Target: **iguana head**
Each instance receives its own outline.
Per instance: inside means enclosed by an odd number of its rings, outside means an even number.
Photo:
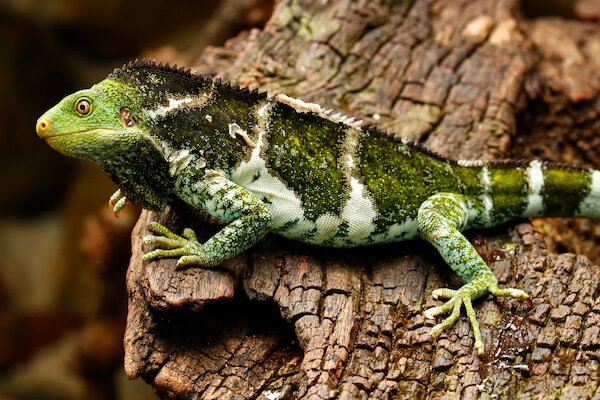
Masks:
[[[130,98],[126,89],[118,83],[107,79],[95,85],[89,89],[81,90],[66,97],[38,119],[36,127],[37,134],[56,150],[68,156],[87,159],[94,161],[106,160],[119,149],[124,150],[132,146],[140,141],[149,140],[138,124],[136,117],[135,102]]]
[[[168,164],[149,131],[149,126],[142,107],[145,98],[140,90],[110,76],[104,80],[88,89],[82,90],[67,96],[38,119],[36,129],[38,136],[46,141],[54,149],[68,156],[90,160],[98,164],[124,192],[129,200],[147,209],[160,210],[166,203],[172,183]]]
[[[188,168],[213,169],[227,172],[251,152],[252,139],[242,137],[251,131],[254,109],[266,98],[265,94],[251,92],[198,75],[192,74],[190,70],[143,60],[137,60],[116,69],[104,80],[88,89],[80,91],[66,97],[37,120],[36,133],[56,150],[68,156],[86,159],[97,163],[126,194],[129,199],[146,208],[150,198],[154,210],[165,203],[180,173]]]

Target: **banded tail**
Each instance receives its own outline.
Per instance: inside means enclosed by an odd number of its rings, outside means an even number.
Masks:
[[[477,215],[470,226],[490,226],[520,217],[579,217],[600,218],[600,171],[564,165],[556,163],[535,160],[524,163],[487,162],[474,168],[467,167],[463,170],[478,170],[479,190],[480,195],[476,197]]]

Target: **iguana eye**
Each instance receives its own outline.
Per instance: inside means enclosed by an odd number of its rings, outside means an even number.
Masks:
[[[83,116],[88,115],[91,109],[91,106],[89,101],[85,99],[81,99],[79,100],[78,100],[75,106],[75,108],[76,112]]]

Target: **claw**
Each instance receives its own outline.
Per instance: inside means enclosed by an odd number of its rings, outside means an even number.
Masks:
[[[451,298],[442,305],[441,306],[433,307],[425,311],[425,316],[430,319],[434,319],[438,316],[444,314],[450,313],[454,308],[454,304],[456,300],[455,296],[454,298]]]
[[[193,241],[197,241],[197,237],[194,231],[190,228],[185,228],[183,232],[183,236],[189,240]]]
[[[438,299],[450,299],[455,296],[457,291],[455,290],[450,289],[446,288],[441,288],[433,291],[432,294],[433,298],[437,300]]]
[[[437,339],[444,329],[441,326],[441,324],[437,324],[439,325],[436,325],[431,329],[430,334],[433,339]]]
[[[513,297],[521,300],[525,300],[529,299],[529,295],[525,292],[519,289],[511,288],[507,288],[501,289],[497,287],[492,287],[488,289],[490,293],[497,297]]]
[[[485,347],[481,339],[475,340],[474,347],[479,355],[482,356],[481,355],[485,354]]]
[[[199,256],[183,256],[179,258],[179,259],[176,266],[176,269],[182,269],[189,266],[193,265],[197,265],[201,266],[203,265],[203,261],[201,257]]]

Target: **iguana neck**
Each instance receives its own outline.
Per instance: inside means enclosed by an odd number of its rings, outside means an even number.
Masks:
[[[256,134],[254,130],[256,108],[265,100],[265,95],[243,89],[189,73],[181,69],[139,63],[126,66],[114,72],[107,78],[129,88],[130,100],[137,104],[133,107],[144,111],[137,118],[139,125],[150,137],[169,164],[170,172],[173,176],[194,162],[197,167],[224,171],[227,174],[251,152],[252,139]]]
[[[133,142],[126,149],[114,150],[111,157],[106,157],[95,160],[105,172],[121,189],[129,200],[142,207],[150,210],[159,211],[163,209],[171,195],[174,182],[174,178],[169,172],[168,163],[157,149],[140,142]]]

